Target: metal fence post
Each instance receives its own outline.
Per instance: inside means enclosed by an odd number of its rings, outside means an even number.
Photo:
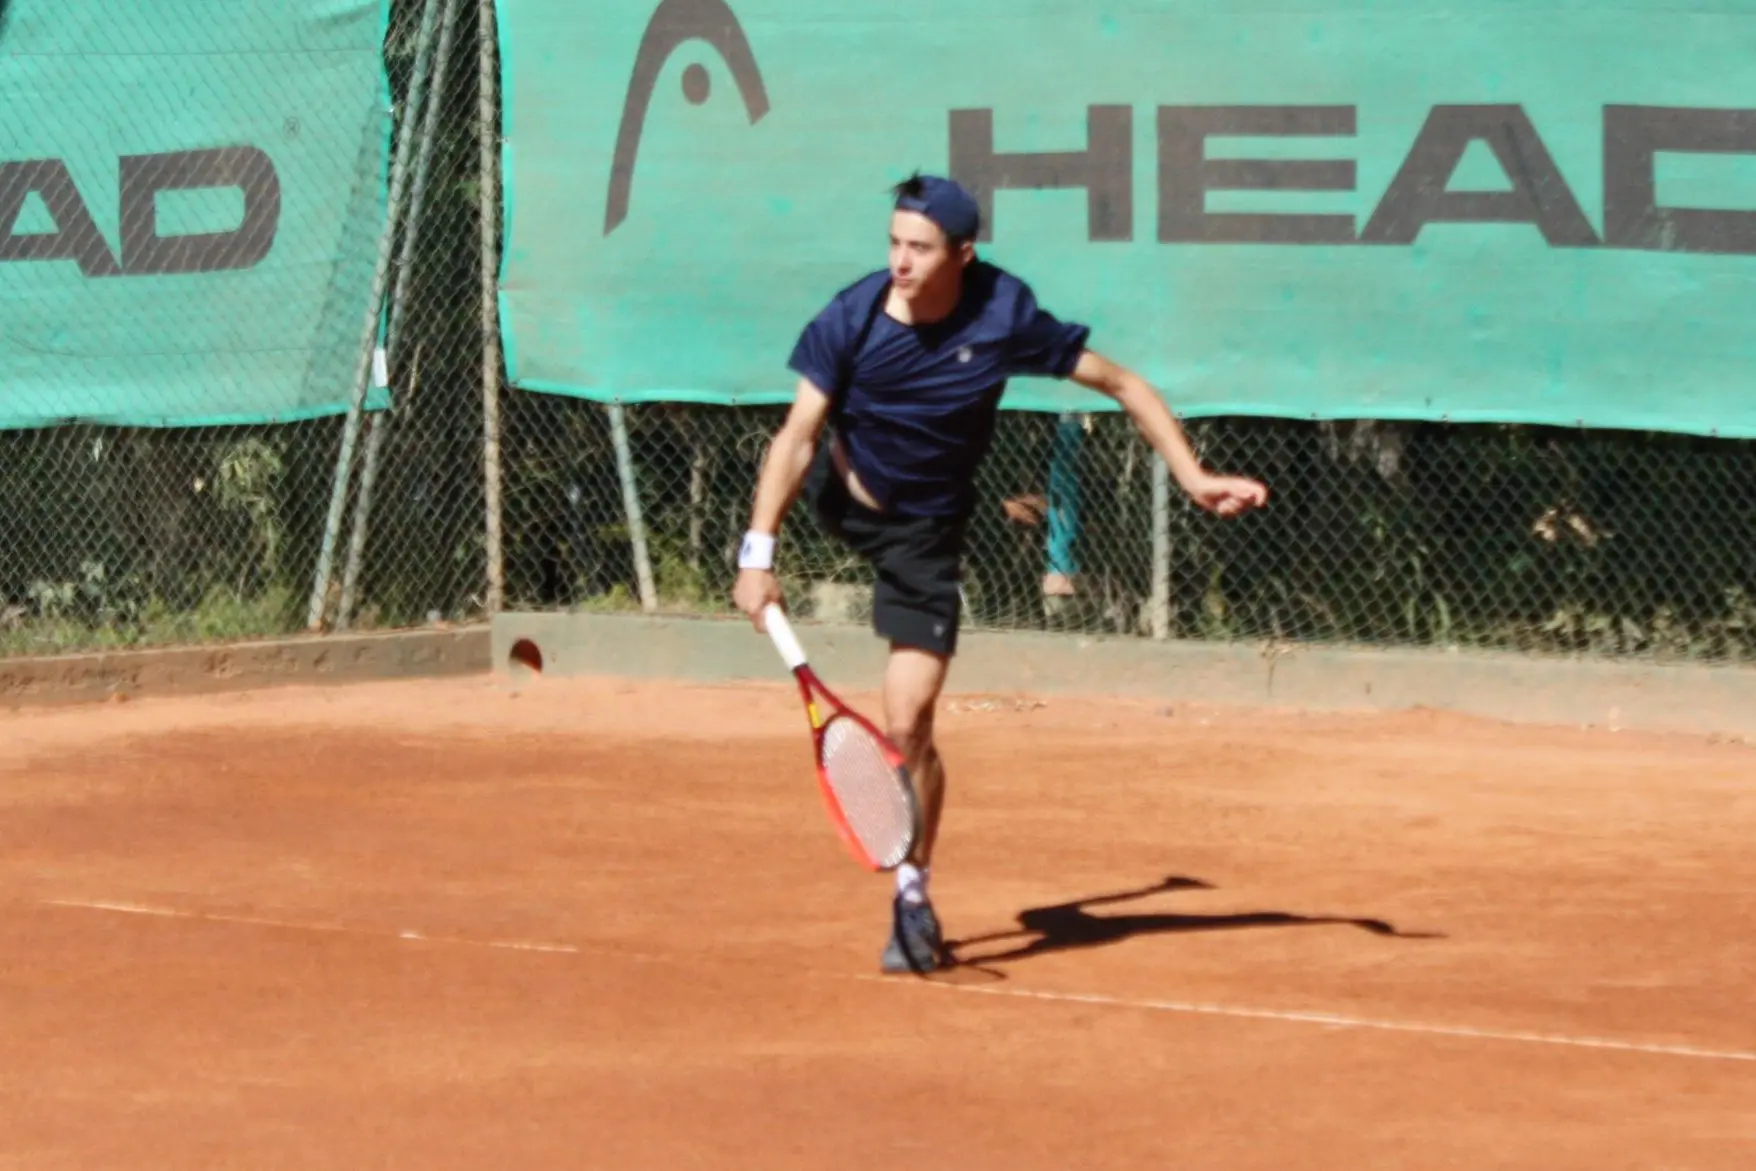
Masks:
[[[313,632],[321,629],[352,468],[369,385],[388,279],[399,208],[403,205],[410,153],[415,139],[415,119],[425,95],[425,76],[436,28],[437,0],[428,0],[424,6],[413,75],[408,96],[409,113],[402,121],[392,171],[386,219],[380,236],[372,288],[363,328],[360,352],[354,376],[353,391],[335,467],[331,497],[307,611],[307,628]]]
[[[497,282],[499,258],[497,219],[501,195],[498,155],[497,76],[495,69],[496,26],[493,0],[480,0],[478,11],[480,176],[481,194],[481,300],[483,428],[483,478],[485,509],[486,609],[489,616],[502,610],[505,592],[502,503],[501,432],[499,394],[501,352],[497,312]]]
[[[457,8],[462,0],[444,0],[445,9],[437,52],[434,57],[404,236],[391,295],[391,311],[386,340],[385,386],[389,386],[389,372],[395,370],[401,351],[411,275],[425,210],[425,197],[430,173],[433,148],[439,132],[439,121]],[[336,618],[336,629],[345,631],[350,625],[368,532],[378,467],[383,446],[394,412],[394,398],[390,409],[366,420],[367,441],[350,542]]]
[[[623,407],[619,402],[608,407],[613,441],[642,607],[648,614],[657,610],[657,599],[647,543],[647,536],[640,504]]]
[[[1155,453],[1151,464],[1152,560],[1150,615],[1150,632],[1155,641],[1168,638],[1170,626],[1170,586],[1171,552],[1170,529],[1169,474],[1165,460]]]

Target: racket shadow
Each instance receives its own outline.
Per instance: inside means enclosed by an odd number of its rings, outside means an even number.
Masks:
[[[1442,939],[1442,933],[1405,931],[1382,919],[1307,915],[1275,911],[1220,914],[1143,913],[1093,914],[1090,908],[1120,904],[1171,891],[1215,889],[1200,879],[1172,876],[1137,889],[1091,896],[1062,903],[1025,909],[1015,915],[1019,929],[945,941],[957,967],[971,968],[992,979],[1003,978],[996,965],[1008,965],[1049,954],[1114,945],[1142,936],[1225,930],[1314,926],[1348,926],[1382,936],[1406,939]]]

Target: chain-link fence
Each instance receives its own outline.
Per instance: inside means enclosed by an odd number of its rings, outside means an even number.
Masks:
[[[1208,465],[1262,477],[1274,493],[1268,511],[1223,522],[1189,504],[1121,414],[1065,416],[1007,413],[981,477],[984,502],[970,530],[965,613],[974,626],[1201,639],[1488,648],[1739,662],[1756,652],[1756,443],[1515,427],[1224,419],[1189,422],[1190,435]],[[519,399],[509,465],[509,603],[515,607],[725,612],[763,449],[782,411],[685,406],[629,407],[624,416],[642,540],[624,508],[609,410],[594,405],[531,396]],[[865,620],[871,575],[824,534],[806,506],[797,506],[784,529],[778,564],[792,605],[802,613]]]
[[[620,408],[504,389],[491,298],[499,225],[495,141],[493,12],[489,0],[397,0],[386,41],[396,137],[388,180],[396,232],[337,242],[369,261],[382,250],[388,410],[284,423],[174,428],[51,425],[0,433],[0,655],[260,637],[302,631],[310,624],[367,629],[480,620],[497,608],[725,613],[760,459],[782,409],[651,406]],[[1756,443],[1505,426],[1202,419],[1188,429],[1209,464],[1262,477],[1274,493],[1267,512],[1223,522],[1191,509],[1120,414],[1005,414],[982,478],[984,501],[971,532],[965,596],[974,627],[1084,631],[1149,638],[1463,646],[1738,662],[1756,654]],[[870,579],[797,508],[786,529],[779,560],[791,602],[801,613],[865,620]],[[358,323],[339,319],[325,365],[345,385],[358,364]],[[279,311],[267,301],[231,307],[238,322]],[[336,468],[345,443],[352,459],[338,496]]]
[[[388,67],[395,166],[386,165],[382,101],[370,76],[375,113],[365,131],[363,176],[337,232],[299,218],[317,213],[292,190],[276,187],[269,203],[285,248],[312,249],[292,263],[334,266],[333,289],[295,391],[346,401],[374,349],[364,292],[382,258],[378,300],[392,410],[365,412],[355,430],[334,414],[292,422],[186,426],[51,425],[0,431],[0,656],[280,635],[305,629],[314,610],[331,625],[382,626],[479,617],[485,605],[483,499],[483,254],[482,117],[480,77],[494,78],[491,6],[474,0],[397,0],[386,35],[373,19],[373,69]],[[122,53],[85,40],[69,46],[78,82],[55,121],[57,149],[101,154],[104,134],[150,142],[173,97],[222,102],[246,93],[261,116],[245,119],[274,154],[339,132],[323,120],[344,107],[308,91],[313,72],[283,76],[257,67],[277,57],[343,59],[322,30],[344,22],[339,10],[296,30],[269,7],[245,5],[179,22],[134,5],[94,5],[77,26],[129,42]],[[128,267],[131,240],[157,247],[159,272],[202,273],[225,263],[191,253],[213,244],[203,235],[172,235],[166,195],[122,202],[110,226],[94,166],[81,175],[96,211],[86,214],[57,174],[11,172],[0,186],[0,227],[10,227],[8,264],[0,268],[9,307],[26,304],[24,279],[43,279],[44,266]],[[242,296],[210,309],[208,361],[198,377],[173,380],[162,408],[123,412],[188,417],[191,386],[230,402],[260,398],[266,381],[255,325],[298,310],[281,298],[283,284],[234,282]],[[90,378],[68,362],[44,373],[46,414],[91,418]],[[101,110],[77,105],[130,85],[142,61],[169,72],[191,56],[213,63],[187,72],[184,86],[140,89],[130,105]],[[0,53],[24,55],[27,33],[42,35],[43,6],[9,4]],[[58,338],[59,323],[11,326],[3,343],[20,351]],[[103,283],[87,280],[75,306],[95,320],[110,312]],[[353,429],[353,461],[340,498],[335,490],[341,442]],[[149,388],[156,358],[148,335],[134,363]],[[394,234],[384,234],[384,185],[396,210]],[[219,175],[254,199],[249,176]],[[196,327],[183,320],[160,332],[186,338]],[[202,40],[202,21],[232,23]],[[166,185],[194,187],[202,178],[182,175]]]

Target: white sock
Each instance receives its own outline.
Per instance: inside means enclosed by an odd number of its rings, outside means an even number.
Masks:
[[[905,862],[896,869],[897,892],[907,903],[918,904],[927,900],[927,886],[930,875],[930,868],[918,868],[914,864]]]

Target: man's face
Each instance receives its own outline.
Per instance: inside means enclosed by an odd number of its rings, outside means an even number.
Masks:
[[[961,272],[973,252],[973,247],[966,243],[955,250],[950,248],[944,232],[927,217],[918,212],[899,210],[893,212],[890,233],[889,269],[896,291],[905,300],[932,297],[955,287]]]

